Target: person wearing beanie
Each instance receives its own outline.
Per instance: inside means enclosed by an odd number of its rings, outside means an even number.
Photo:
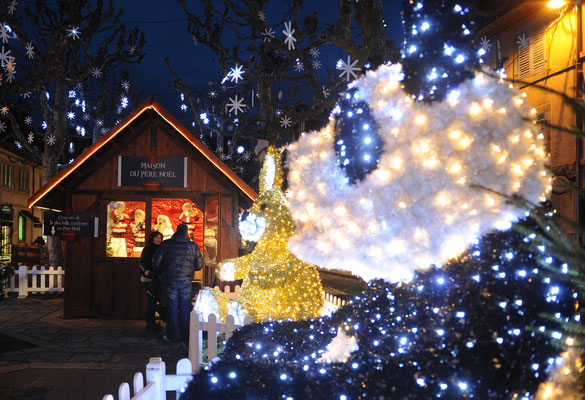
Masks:
[[[188,344],[189,336],[190,313],[193,306],[192,301],[193,297],[192,282],[195,271],[203,269],[203,258],[198,245],[190,240],[188,233],[188,227],[185,223],[177,227],[176,231],[169,240],[163,241],[153,256],[153,264],[155,273],[160,277],[167,305],[167,317],[166,334],[162,339],[173,342],[177,340],[177,327],[179,327],[181,339],[184,344]]]

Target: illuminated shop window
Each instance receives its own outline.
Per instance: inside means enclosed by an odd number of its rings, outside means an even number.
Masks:
[[[146,203],[134,201],[111,201],[107,207],[107,236],[106,255],[109,257],[140,257],[143,248],[145,243],[145,230],[146,226],[145,215]]]
[[[170,199],[152,199],[152,231],[160,231],[163,235],[163,240],[169,239],[174,233],[179,223],[188,225],[189,237],[203,249],[203,213],[190,199]]]

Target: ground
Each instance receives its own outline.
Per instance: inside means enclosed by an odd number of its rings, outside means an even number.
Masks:
[[[180,358],[187,357],[187,352],[179,345],[161,341],[162,333],[155,334],[145,331],[143,321],[83,319],[63,319],[63,297],[58,295],[34,295],[23,300],[14,297],[0,298],[0,400],[39,400],[100,399],[107,393],[114,394],[116,398],[119,385],[123,382],[131,382],[136,371],[143,372],[150,357],[160,356],[165,361],[168,375],[175,373],[175,364]],[[325,291],[347,300],[362,290],[364,282],[347,274],[331,271],[319,271]]]

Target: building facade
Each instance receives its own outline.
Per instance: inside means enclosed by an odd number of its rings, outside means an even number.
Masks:
[[[583,130],[583,121],[578,113],[563,99],[562,94],[574,99],[583,99],[583,16],[580,4],[575,5],[568,2],[555,9],[547,7],[547,2],[526,1],[508,12],[481,30],[478,34],[479,43],[486,52],[485,57],[486,64],[495,71],[503,69],[508,78],[515,81],[514,85],[527,95],[528,103],[535,109],[538,120],[569,129]],[[583,188],[582,180],[583,150],[582,140],[571,134],[543,126],[539,126],[550,155],[550,166],[555,176],[551,201],[560,214],[578,223],[583,223],[584,217],[583,205],[576,193],[566,184],[573,184]],[[570,235],[576,235],[575,227],[566,227]]]
[[[0,149],[0,180],[0,215],[1,219],[0,244],[0,262],[10,261],[13,246],[22,246],[32,243],[41,233],[41,210],[37,208],[31,209],[27,206],[30,195],[40,188],[41,170],[39,163],[31,162],[29,157],[15,149],[10,149],[3,145]]]

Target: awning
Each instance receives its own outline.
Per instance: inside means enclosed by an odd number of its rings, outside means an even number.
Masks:
[[[30,211],[26,210],[20,210],[18,215],[22,215],[30,219],[33,223],[39,224],[42,222],[37,217],[33,215]]]

